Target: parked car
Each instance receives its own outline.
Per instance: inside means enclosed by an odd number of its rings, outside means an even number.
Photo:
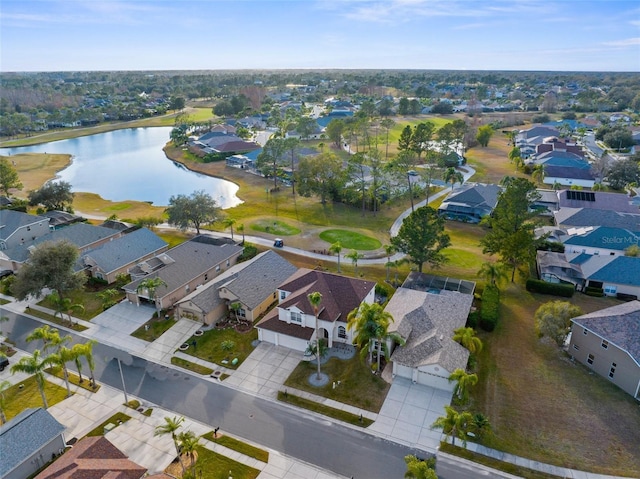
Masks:
[[[277,237],[274,241],[274,247],[279,247],[279,248],[283,247],[284,244],[282,239],[278,238]]]
[[[4,370],[9,364],[9,359],[5,356],[0,356],[0,371],[4,371]]]

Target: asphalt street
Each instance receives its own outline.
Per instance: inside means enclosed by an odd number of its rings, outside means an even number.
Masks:
[[[151,403],[215,427],[220,427],[239,437],[243,437],[288,455],[348,477],[386,478],[401,477],[407,469],[403,459],[406,454],[418,454],[415,450],[371,435],[363,431],[332,422],[324,418],[291,408],[276,402],[252,396],[223,386],[212,381],[191,375],[187,372],[151,362],[102,344],[96,344],[93,351],[96,364],[95,376],[98,381],[122,390],[122,384],[116,358],[120,358],[127,392]],[[10,312],[2,312],[11,319],[3,325],[3,331],[7,331],[18,348],[31,352],[40,345],[25,342],[25,336],[41,323],[28,317]],[[81,335],[72,334],[73,343],[86,341]]]

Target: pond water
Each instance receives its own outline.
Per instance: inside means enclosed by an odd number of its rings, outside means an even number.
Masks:
[[[104,199],[115,201],[133,200],[151,202],[157,206],[167,206],[171,196],[182,194],[189,195],[197,190],[202,190],[211,195],[222,208],[229,208],[243,202],[235,196],[239,187],[232,182],[192,172],[167,158],[162,149],[169,140],[171,127],[158,127],[156,128],[138,128],[126,129],[25,147],[9,148],[0,148],[0,154],[4,156],[30,152],[45,153],[64,153],[72,155],[72,164],[59,173],[59,178],[70,183],[73,191],[97,193]]]

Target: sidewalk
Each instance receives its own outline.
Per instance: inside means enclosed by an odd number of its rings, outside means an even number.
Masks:
[[[436,453],[442,437],[441,431],[431,429],[431,425],[443,413],[444,407],[451,402],[451,393],[433,388],[412,383],[408,380],[395,377],[383,406],[378,414],[363,410],[303,391],[285,387],[284,382],[302,358],[300,352],[266,343],[260,343],[246,360],[235,371],[184,353],[178,350],[202,325],[191,320],[182,319],[151,344],[129,336],[156,311],[150,307],[132,305],[125,301],[113,307],[105,313],[117,319],[125,311],[130,316],[116,328],[104,328],[104,315],[99,315],[90,322],[81,320],[76,321],[88,328],[79,335],[89,338],[98,338],[102,342],[172,368],[171,357],[176,356],[209,368],[219,375],[223,373],[229,375],[221,384],[255,396],[276,400],[278,391],[286,389],[290,393],[371,419],[375,422],[365,430],[374,436],[423,450],[427,453]],[[468,448],[482,454],[543,472],[551,472],[561,477],[581,479],[610,479],[614,476],[606,476],[558,467],[518,457],[469,442]],[[336,477],[316,468],[306,469],[293,459],[283,457],[273,473],[264,470],[259,477],[271,479],[324,478]],[[7,303],[4,308],[20,312],[24,311],[25,303]],[[31,308],[53,313],[45,308],[30,304]],[[80,416],[86,406],[78,406]],[[219,381],[218,377],[210,377],[210,381]],[[124,447],[128,445],[128,440],[123,440]],[[299,470],[304,470],[304,474],[297,475]],[[73,422],[72,418],[66,417],[67,421]],[[346,423],[346,427],[357,428]]]

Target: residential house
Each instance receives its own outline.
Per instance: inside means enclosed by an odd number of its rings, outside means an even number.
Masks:
[[[0,479],[23,479],[31,476],[64,451],[66,447],[64,436],[65,427],[61,424],[48,412],[42,408],[30,408],[23,411],[0,427]]]
[[[77,215],[62,211],[49,211],[39,215],[49,218],[49,225],[50,229],[56,229],[64,227],[75,223],[87,221],[82,217]]]
[[[555,128],[542,125],[535,125],[528,129],[519,131],[515,138],[515,144],[520,150],[522,158],[527,158],[535,154],[537,145],[542,144],[547,138],[556,137],[556,138],[560,136],[559,131]]]
[[[307,295],[318,291],[322,296],[318,316],[320,337],[326,339],[329,347],[333,347],[334,343],[352,343],[355,332],[347,329],[347,317],[350,312],[357,308],[364,302],[372,304],[375,298],[375,282],[302,268],[297,271],[277,288],[278,306],[272,310],[256,325],[259,340],[305,352],[310,342],[315,341],[315,313]]]
[[[33,215],[11,210],[0,210],[0,250],[6,250],[36,239],[49,233],[49,218]]]
[[[585,253],[591,255],[624,255],[626,249],[633,245],[639,246],[640,238],[640,233],[630,231],[627,229],[598,226],[594,227],[568,228],[565,235],[560,236],[560,240],[565,246],[565,253]]]
[[[275,252],[268,250],[245,262],[236,264],[208,283],[197,289],[176,303],[176,317],[184,317],[200,321],[208,325],[215,324],[229,314],[231,303],[239,303],[240,307],[237,312],[239,318],[252,322],[267,310],[269,306],[277,300],[277,288],[298,269]]]
[[[28,261],[31,251],[43,243],[48,242],[53,242],[66,241],[76,246],[79,250],[81,255],[92,249],[96,248],[123,235],[123,232],[108,228],[106,228],[85,223],[76,223],[65,227],[53,230],[49,230],[47,234],[35,238],[13,246],[4,250],[0,250],[0,269],[9,269],[16,272],[24,262]],[[83,268],[81,263],[79,262],[76,269],[80,270]]]
[[[616,255],[592,255],[584,253],[559,253],[538,251],[537,256],[537,268],[540,279],[550,282],[569,282],[575,285],[577,290],[582,290],[587,287],[602,289],[606,296],[621,296],[629,298],[640,297],[640,258]]]
[[[557,226],[563,228],[578,227],[599,226],[615,228],[628,229],[631,231],[640,231],[640,214],[636,214],[602,209],[561,207],[559,211],[554,212],[554,219]]]
[[[640,400],[640,301],[632,301],[573,318],[568,351],[570,355],[635,398]]]
[[[116,281],[116,277],[121,274],[128,274],[130,268],[167,250],[169,245],[154,233],[146,228],[140,228],[86,252],[80,259],[82,264],[89,275],[98,279],[103,280],[110,284]]]
[[[395,319],[388,329],[403,337],[407,343],[403,346],[396,346],[391,355],[393,376],[403,377],[418,383],[449,391],[453,390],[455,383],[449,382],[448,378],[457,369],[466,369],[469,354],[468,350],[452,339],[455,329],[465,326],[471,308],[474,296],[475,283],[417,273],[411,273],[402,287],[398,288],[384,309]]]
[[[557,211],[559,208],[559,203],[557,194],[555,190],[543,189],[537,189],[537,191],[539,198],[533,202],[532,209],[536,210],[541,214],[547,216],[552,216],[554,211]]]
[[[566,190],[557,192],[559,208],[583,208],[613,211],[623,213],[640,214],[640,205],[632,198],[625,194],[596,191]],[[600,224],[593,224],[588,226],[597,226]]]
[[[147,469],[133,462],[107,439],[103,436],[84,437],[56,461],[35,477],[34,479],[77,479],[81,478],[102,479],[140,479],[145,476]]]
[[[452,219],[472,223],[477,223],[485,216],[490,215],[497,204],[499,195],[502,190],[500,186],[491,184],[466,184],[453,190],[442,203],[438,210],[438,214],[448,219]]]
[[[138,304],[142,301],[153,302],[161,309],[171,308],[174,304],[199,287],[212,280],[222,272],[235,264],[244,249],[234,243],[203,236],[197,236],[191,240],[183,243],[167,251],[141,262],[128,270],[134,280],[123,288],[129,301]],[[155,292],[155,302],[146,289],[138,291],[138,287],[144,279],[159,277],[165,282],[167,286],[160,286]]]

